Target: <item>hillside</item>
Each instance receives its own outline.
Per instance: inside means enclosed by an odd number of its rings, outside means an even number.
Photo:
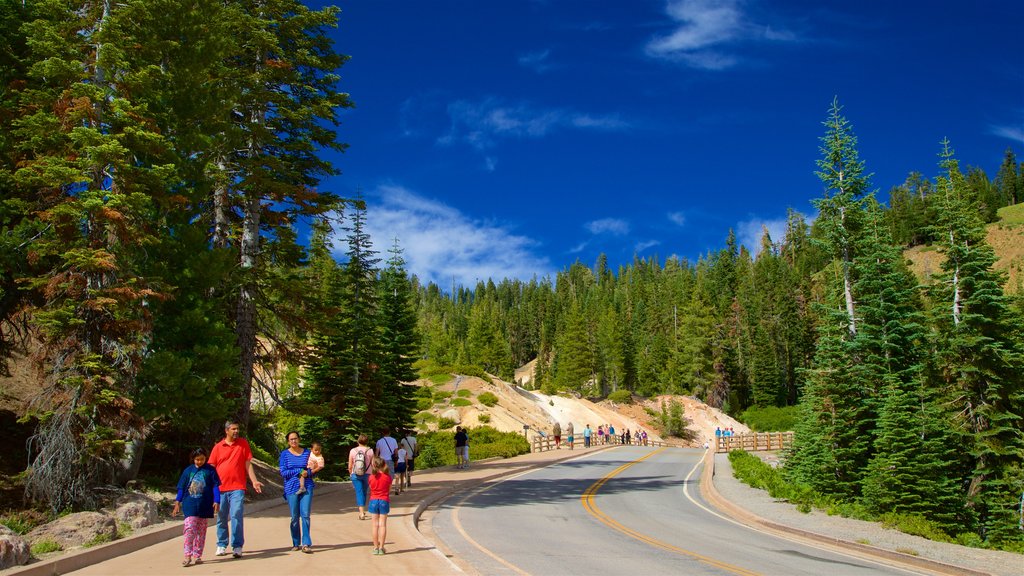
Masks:
[[[993,247],[997,260],[993,268],[1009,273],[1006,287],[1007,293],[1014,293],[1021,289],[1021,284],[1024,280],[1024,220],[1024,202],[1003,208],[998,211],[999,221],[987,225],[987,242]],[[910,262],[910,268],[923,283],[930,284],[933,276],[941,272],[941,266],[944,261],[944,257],[935,246],[915,246],[905,251],[905,255]]]
[[[494,378],[491,384],[478,377],[454,376],[449,382],[437,385],[424,380],[416,381],[418,385],[431,387],[442,395],[452,393],[446,400],[437,404],[428,411],[433,417],[428,419],[426,428],[436,427],[437,419],[445,418],[466,426],[476,426],[482,424],[480,416],[485,414],[486,424],[500,430],[522,433],[526,424],[530,430],[543,430],[548,434],[556,420],[564,429],[570,421],[579,435],[587,423],[596,431],[597,426],[611,424],[618,431],[644,429],[652,439],[662,440],[646,409],[659,413],[662,400],[674,399],[681,403],[695,440],[688,442],[670,439],[684,445],[697,447],[713,436],[716,427],[731,427],[737,432],[749,432],[748,428],[721,411],[692,398],[684,396],[664,396],[643,400],[637,398],[633,404],[617,404],[606,400],[599,402],[562,396],[551,396]],[[477,398],[484,392],[490,392],[498,398],[498,403],[490,408],[481,404]],[[516,381],[528,384],[532,363],[517,370]],[[459,397],[459,389],[470,406],[455,406],[452,401]]]

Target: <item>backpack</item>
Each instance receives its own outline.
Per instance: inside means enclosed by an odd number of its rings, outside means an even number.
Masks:
[[[356,460],[355,459],[352,475],[364,475],[367,468],[365,458],[367,452],[364,448],[360,453]]]

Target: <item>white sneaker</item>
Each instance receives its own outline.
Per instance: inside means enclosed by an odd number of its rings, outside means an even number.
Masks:
[[[227,550],[226,547],[224,547],[218,546],[215,555],[218,556],[223,556],[227,554]]]
[[[234,548],[232,551],[232,556],[235,558],[241,558],[242,556],[242,548]]]

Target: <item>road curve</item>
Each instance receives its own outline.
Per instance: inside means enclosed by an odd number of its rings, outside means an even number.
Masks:
[[[619,447],[510,477],[455,496],[438,505],[430,520],[433,535],[467,571],[490,575],[621,574],[765,575],[886,575],[924,574],[801,544],[750,529],[716,513],[699,498],[697,487],[702,450]]]

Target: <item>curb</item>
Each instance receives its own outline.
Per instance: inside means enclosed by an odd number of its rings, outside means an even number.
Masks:
[[[811,541],[824,544],[861,555],[884,559],[888,561],[951,576],[993,576],[988,573],[877,547],[827,536],[809,531],[780,524],[762,518],[723,498],[714,486],[713,480],[715,473],[715,452],[706,449],[701,477],[701,495],[713,506],[744,525],[760,528],[777,535],[792,536]]]
[[[6,576],[57,576],[93,565],[181,536],[183,520],[167,520],[141,533],[136,534],[101,545],[84,549],[34,563],[1,571]],[[246,513],[258,512],[287,504],[273,498],[245,504]],[[321,493],[331,493],[337,491],[344,483],[324,483],[319,484]]]

